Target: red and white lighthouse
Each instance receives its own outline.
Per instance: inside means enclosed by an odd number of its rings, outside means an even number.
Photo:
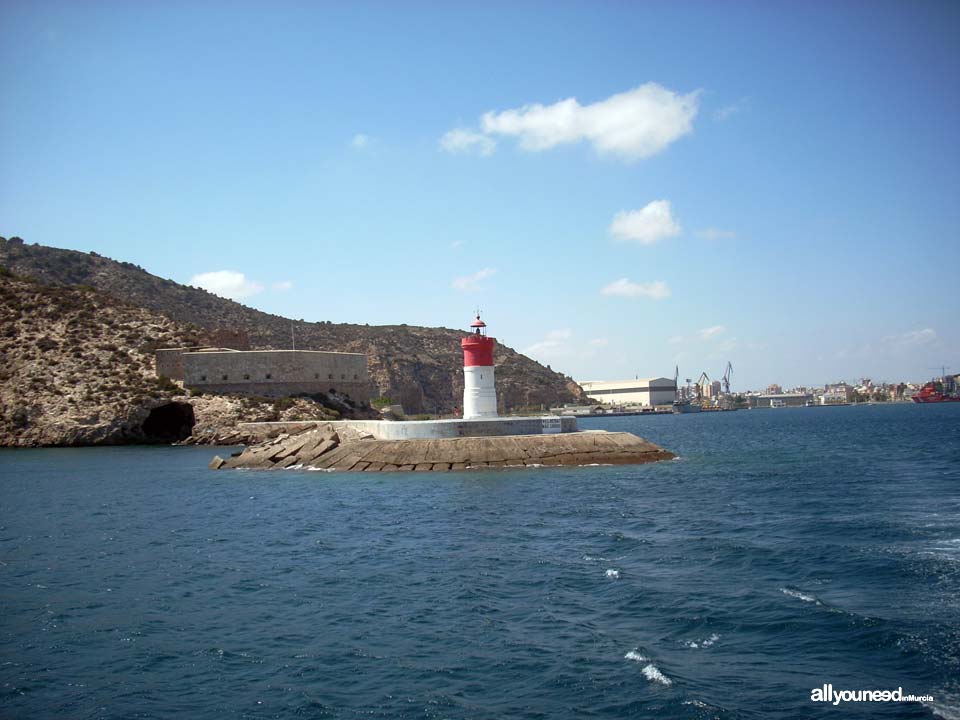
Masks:
[[[463,419],[494,418],[498,416],[493,357],[495,339],[486,336],[486,324],[481,320],[479,312],[471,326],[471,334],[461,340],[464,356],[464,388]]]

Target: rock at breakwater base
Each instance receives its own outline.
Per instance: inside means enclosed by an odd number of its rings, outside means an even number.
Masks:
[[[246,468],[257,469],[309,468],[336,471],[372,472],[407,471],[454,471],[474,468],[610,464],[636,464],[672,459],[674,455],[656,445],[629,433],[596,431],[557,434],[489,437],[470,437],[421,440],[378,440],[360,433],[337,432],[331,425],[320,424],[292,435],[282,434],[276,438],[247,448],[243,452],[224,460],[217,457],[209,464],[212,469]]]

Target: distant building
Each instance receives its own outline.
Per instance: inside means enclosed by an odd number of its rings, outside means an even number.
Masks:
[[[601,405],[591,405],[587,406],[573,405],[565,405],[561,407],[550,408],[550,413],[556,415],[569,415],[576,416],[599,415],[605,412]]]
[[[620,381],[588,381],[579,383],[589,398],[602,404],[651,406],[672,404],[676,398],[676,385],[673,379],[660,377]]]
[[[716,398],[721,395],[722,387],[721,382],[717,380],[718,381],[713,381],[708,385],[705,386],[704,390],[706,397],[711,398]]]
[[[778,384],[774,383],[769,385],[765,392],[769,395],[774,395],[783,394],[783,388]]]
[[[844,382],[831,384],[826,385],[823,393],[820,397],[820,404],[825,405],[847,404],[851,402],[854,391],[853,387]]]
[[[749,407],[764,408],[803,407],[814,403],[812,394],[804,393],[768,393],[766,394],[754,395],[748,396]]]

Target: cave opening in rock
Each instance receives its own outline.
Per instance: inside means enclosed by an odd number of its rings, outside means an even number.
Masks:
[[[187,403],[172,402],[152,409],[142,425],[142,431],[146,442],[153,443],[169,443],[181,441],[190,436],[195,422],[193,407]]]

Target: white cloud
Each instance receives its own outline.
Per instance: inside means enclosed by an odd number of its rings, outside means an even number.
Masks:
[[[523,351],[524,355],[548,358],[570,355],[572,350],[572,345],[569,341],[573,335],[572,329],[567,328],[550,331],[544,339],[535,343]]]
[[[568,98],[550,105],[530,104],[500,112],[486,112],[481,119],[482,131],[487,135],[500,135],[517,137],[522,148],[529,151],[541,151],[565,144],[588,140],[598,152],[618,156],[627,160],[638,160],[659,153],[676,140],[692,131],[692,123],[699,109],[699,90],[682,95],[651,82],[591,104],[582,105],[574,98]]]
[[[272,290],[280,292],[285,292],[291,290],[293,287],[293,282],[289,280],[281,281],[275,283],[271,286]]]
[[[656,300],[660,300],[671,296],[671,291],[664,281],[655,281],[643,283],[634,283],[625,278],[622,278],[613,282],[601,289],[601,295],[633,298],[638,297],[645,297]]]
[[[453,249],[457,249],[463,246],[464,245],[464,241],[460,240],[455,240],[450,243],[450,247]]]
[[[468,153],[475,152],[483,156],[489,156],[494,152],[496,144],[495,140],[483,134],[465,128],[458,128],[449,131],[442,136],[439,143],[443,150],[450,153]]]
[[[696,231],[696,236],[701,239],[713,241],[715,240],[732,239],[736,238],[736,232],[711,227]]]
[[[370,140],[368,136],[364,134],[355,134],[351,141],[351,145],[355,148],[358,149],[362,149],[368,146]]]
[[[214,294],[227,298],[237,300],[257,294],[263,291],[263,285],[247,279],[243,273],[227,270],[222,270],[198,274],[191,277],[190,285],[205,289]]]
[[[893,335],[884,337],[883,341],[898,348],[905,348],[921,346],[934,342],[937,338],[936,332],[931,327],[918,330],[912,331],[897,335]]]
[[[718,121],[723,121],[734,115],[744,111],[749,107],[749,98],[742,98],[741,100],[716,110],[713,114],[713,118]]]
[[[732,352],[738,345],[736,338],[728,338],[723,341],[716,346],[716,350],[720,353],[723,354]]]
[[[712,348],[718,351],[725,352],[734,349],[737,345],[736,338],[727,336],[720,338],[728,333],[728,328],[724,325],[715,325],[709,327],[703,328],[690,335],[676,335],[668,338],[667,343],[671,345],[681,345],[696,346],[703,342],[708,342],[713,343]],[[722,341],[717,343],[718,339]]]
[[[714,338],[722,334],[726,331],[726,327],[723,325],[717,325],[701,329],[698,333],[701,339],[709,339]]]
[[[469,292],[479,291],[481,282],[495,274],[496,270],[492,268],[485,268],[471,275],[455,278],[452,282],[452,287],[458,290]]]
[[[618,240],[635,241],[643,245],[653,244],[662,239],[675,236],[681,233],[681,228],[672,215],[671,204],[666,200],[655,200],[638,210],[620,211],[614,217],[609,227],[610,234]]]
[[[585,343],[575,339],[575,334],[569,327],[550,331],[545,337],[523,350],[523,354],[530,356],[542,362],[554,362],[561,360],[567,362],[587,360],[596,357],[600,353],[609,358],[609,353],[604,349],[608,344],[608,338],[594,338]]]

